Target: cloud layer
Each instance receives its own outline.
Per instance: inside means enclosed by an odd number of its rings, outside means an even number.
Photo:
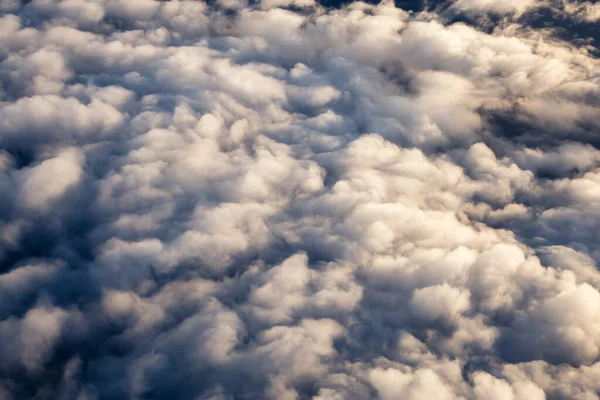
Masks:
[[[599,8],[591,2],[462,0],[408,5],[352,3],[333,8],[306,0],[219,1],[92,0],[2,0],[0,8],[0,399],[374,399],[596,399],[600,392],[600,184],[600,64],[594,35],[565,40],[568,32],[596,32]],[[550,14],[563,24],[540,24]]]

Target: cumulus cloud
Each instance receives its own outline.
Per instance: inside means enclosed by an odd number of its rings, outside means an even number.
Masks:
[[[75,0],[53,1],[0,1],[0,355],[0,398],[80,399],[127,398],[226,399],[596,399],[600,389],[600,254],[598,231],[600,223],[599,78],[598,43],[582,34],[594,30],[598,11],[592,2],[456,0],[406,5],[402,2],[327,4],[310,1]],[[541,24],[548,15],[557,16],[552,24]],[[564,32],[583,32],[575,40]]]

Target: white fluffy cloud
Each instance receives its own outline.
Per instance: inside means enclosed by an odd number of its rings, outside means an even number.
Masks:
[[[593,3],[456,0],[410,13],[387,1],[377,5],[355,2],[333,8],[309,1],[219,1],[92,0],[38,1],[2,1],[0,23],[0,319],[0,398],[355,399],[544,399],[597,398],[600,367],[600,252],[597,227],[600,223],[600,141],[596,140],[600,65],[593,40],[571,43],[561,38],[559,29],[537,29],[533,10],[548,9],[580,27],[595,23]],[[485,24],[493,19],[500,20],[495,30]]]

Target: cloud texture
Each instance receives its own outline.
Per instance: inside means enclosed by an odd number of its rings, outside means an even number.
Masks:
[[[460,0],[407,5],[352,3],[331,8],[310,0],[215,1],[95,0],[0,0],[0,399],[352,399],[532,399],[597,399],[600,393],[600,96],[600,66],[596,33],[600,14],[593,2]],[[550,15],[564,23],[541,24]]]

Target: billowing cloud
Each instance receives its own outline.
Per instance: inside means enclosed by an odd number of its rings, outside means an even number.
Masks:
[[[330,4],[302,1],[83,0],[51,1],[0,1],[0,398],[115,399],[123,398],[228,399],[592,399],[600,394],[600,237],[599,75],[598,44],[590,33],[597,29],[597,6],[587,1],[458,1]],[[552,24],[541,24],[549,15],[557,17]],[[564,32],[582,32],[575,40]]]

